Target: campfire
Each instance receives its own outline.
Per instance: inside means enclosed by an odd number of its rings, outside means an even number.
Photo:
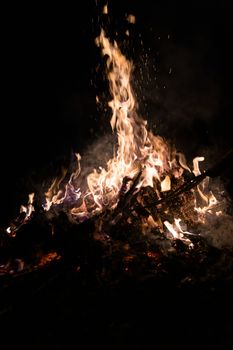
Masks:
[[[175,260],[183,263],[179,274],[179,281],[190,281],[200,277],[198,270],[199,263],[204,265],[208,271],[213,268],[212,252],[226,252],[233,240],[233,233],[228,223],[233,223],[228,211],[229,199],[221,184],[215,180],[221,172],[232,160],[232,150],[209,169],[200,170],[204,163],[204,157],[199,155],[194,158],[192,164],[187,164],[185,156],[161,136],[155,134],[148,128],[147,121],[139,115],[138,104],[132,87],[134,64],[122,54],[117,42],[110,40],[102,29],[96,40],[106,64],[106,73],[112,98],[108,103],[111,113],[110,123],[113,133],[118,137],[112,155],[104,166],[100,166],[87,174],[82,164],[82,157],[77,152],[75,170],[70,174],[69,169],[62,171],[61,175],[55,178],[40,200],[37,194],[30,192],[27,204],[21,206],[19,216],[6,227],[1,229],[1,275],[15,275],[39,270],[49,266],[69,262],[72,269],[79,273],[89,265],[102,278],[112,282],[126,275],[142,276],[149,273],[157,275],[171,270]],[[228,239],[223,239],[225,233],[221,232],[221,222],[228,224]],[[190,264],[191,272],[187,272],[186,264]],[[96,96],[97,103],[101,103],[100,98]]]
[[[229,50],[231,17],[220,13],[220,5],[214,11],[197,5],[196,12],[193,6],[185,11],[156,3],[117,1],[103,7],[103,0],[79,3],[70,29],[70,9],[66,24],[63,3],[61,16],[56,15],[54,5],[50,16],[43,6],[31,8],[32,17],[20,4],[21,12],[16,12],[17,20],[9,21],[13,35],[18,34],[18,46],[10,39],[6,52],[15,59],[24,46],[28,46],[16,68],[9,74],[13,67],[11,59],[5,70],[17,100],[12,100],[19,118],[23,110],[16,103],[22,96],[31,116],[26,121],[20,118],[14,125],[10,118],[2,149],[9,155],[12,171],[2,162],[4,178],[11,174],[8,182],[1,183],[8,199],[0,198],[3,208],[0,229],[0,298],[1,342],[9,348],[40,349],[65,349],[101,347],[101,349],[191,348],[200,349],[232,349],[233,243],[233,226],[232,193],[226,180],[232,178],[233,150],[228,147],[231,131],[227,122],[232,110],[229,106],[231,82],[229,76],[231,58]],[[98,60],[93,85],[89,84],[88,68],[94,58]],[[78,108],[77,118],[82,124],[77,132],[82,138],[72,143],[78,121],[72,119]],[[98,121],[92,113],[95,102],[100,121],[106,128],[94,129]],[[151,47],[147,58],[148,66],[140,70],[148,41]],[[94,51],[90,50],[88,31],[93,24]],[[70,163],[67,157],[67,144],[73,144],[74,151]],[[37,138],[33,139],[34,121],[42,126]],[[101,7],[103,14],[93,23],[93,11]],[[12,78],[19,68],[22,74],[15,88]],[[115,13],[125,17],[117,22],[110,16]],[[25,178],[25,187],[20,187],[28,168],[30,176]],[[147,68],[151,73],[151,81],[147,84]],[[15,164],[15,151],[20,147],[18,160]],[[129,13],[133,2],[136,17]],[[32,106],[38,108],[31,121]],[[8,211],[6,202],[11,204],[5,219],[3,213]],[[18,92],[23,80],[26,87]],[[40,119],[40,111],[45,111],[45,117]],[[22,25],[26,28],[25,33],[19,31]],[[155,59],[157,72],[153,76]],[[174,125],[184,123],[175,130]],[[17,195],[19,204],[15,211]],[[46,118],[52,110],[51,119]]]

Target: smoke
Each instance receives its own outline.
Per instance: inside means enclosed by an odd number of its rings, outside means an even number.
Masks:
[[[221,180],[218,178],[210,181],[210,189],[216,196],[218,203],[214,209],[215,215],[212,215],[212,209],[209,214],[208,211],[205,216],[205,223],[197,225],[197,231],[200,235],[206,239],[209,244],[219,249],[229,249],[233,248],[233,220],[232,201],[230,197],[225,189],[223,184]]]
[[[233,248],[233,217],[229,215],[225,214],[220,215],[222,216],[212,216],[211,218],[207,216],[207,221],[205,227],[203,228],[202,229],[200,234],[209,242],[209,244],[217,248],[221,249],[226,248],[228,249]]]
[[[114,153],[117,146],[117,142],[116,135],[112,133],[105,133],[93,142],[88,145],[81,155],[81,172],[79,176],[78,182],[81,188],[82,189],[86,189],[87,185],[87,176],[95,169],[98,171],[101,167],[105,168],[108,160],[112,158]],[[71,172],[75,170],[77,165],[76,159],[71,165]]]

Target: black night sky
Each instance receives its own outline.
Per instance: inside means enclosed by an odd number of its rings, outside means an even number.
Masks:
[[[232,7],[230,1],[213,1],[209,3],[200,1],[190,1],[183,7],[164,1],[130,0],[108,1],[109,16],[102,16],[101,9],[106,2],[95,0],[87,0],[82,2],[77,1],[76,7],[57,3],[51,6],[34,3],[30,5],[15,4],[6,8],[3,14],[4,22],[2,29],[1,54],[1,78],[2,90],[0,143],[1,165],[1,179],[0,224],[5,224],[18,213],[20,205],[26,202],[28,193],[45,191],[51,180],[63,166],[69,166],[73,159],[74,152],[84,154],[87,146],[111,133],[109,119],[109,112],[104,112],[104,107],[96,107],[96,95],[108,95],[101,71],[103,63],[99,50],[95,45],[95,39],[102,25],[113,39],[117,40],[122,50],[134,63],[134,78],[133,82],[141,113],[148,121],[150,128],[176,145],[177,149],[187,155],[188,162],[198,155],[204,155],[206,159],[206,167],[213,164],[233,146],[232,123],[233,108],[232,103],[232,81],[233,57],[232,53],[233,35]],[[232,170],[230,166],[223,179],[229,192],[233,196]],[[126,21],[127,14],[135,14],[136,24],[131,24]],[[131,32],[129,37],[124,34],[127,29]],[[55,349],[63,349],[59,345],[55,343]]]

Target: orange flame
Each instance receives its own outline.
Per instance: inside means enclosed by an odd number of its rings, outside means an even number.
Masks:
[[[108,102],[113,114],[110,123],[113,131],[117,133],[118,142],[116,154],[108,161],[105,168],[94,169],[87,177],[86,189],[80,191],[79,176],[81,171],[80,160],[80,155],[76,155],[78,164],[77,169],[72,175],[64,190],[59,188],[66,174],[65,170],[60,179],[55,179],[45,195],[45,210],[49,210],[52,205],[57,205],[72,200],[70,212],[71,216],[79,220],[93,215],[107,207],[111,210],[115,208],[119,199],[119,194],[124,178],[133,178],[141,170],[140,180],[136,187],[136,191],[143,187],[151,186],[160,199],[162,192],[169,192],[172,187],[172,179],[181,179],[184,171],[191,172],[182,153],[176,153],[162,137],[155,135],[147,129],[147,121],[141,118],[137,112],[137,105],[131,84],[133,65],[121,52],[116,42],[111,43],[102,29],[100,36],[96,39],[96,43],[101,49],[102,55],[107,57],[106,70],[112,100]],[[203,222],[203,216],[217,201],[213,194],[206,191],[207,182],[203,182],[195,192],[195,198],[193,202],[193,209],[196,205],[196,212]],[[172,225],[168,220],[164,220],[163,224],[174,238],[183,239],[185,234],[190,232],[181,230],[181,218],[175,218]],[[193,161],[193,174],[197,177],[200,173],[199,162],[204,160],[204,157],[196,157]],[[146,224],[161,227],[161,221],[157,224],[150,215]]]
[[[7,234],[13,237],[16,235],[16,231],[23,225],[27,223],[31,218],[32,215],[35,210],[33,203],[34,199],[34,193],[32,193],[28,195],[28,201],[27,205],[21,205],[20,210],[20,214],[16,220],[10,224],[10,226],[6,228],[6,230]]]

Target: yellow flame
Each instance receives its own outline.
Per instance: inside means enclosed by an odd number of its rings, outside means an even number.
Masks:
[[[184,154],[182,153],[178,153],[179,158],[179,162],[182,167],[190,172],[191,172],[191,171],[186,162],[186,159]]]
[[[33,204],[34,198],[34,193],[32,193],[28,195],[28,204],[25,206],[21,205],[20,209],[20,213],[24,212],[26,213],[25,220],[29,219],[33,211],[35,211]]]
[[[167,228],[174,238],[179,239],[183,238],[183,233],[178,230],[177,231],[176,225],[170,223],[170,222],[166,220],[165,222],[164,220],[164,224]]]
[[[163,181],[161,183],[161,192],[169,191],[171,188],[171,181],[169,176],[167,175]]]
[[[81,167],[80,163],[81,157],[77,153],[77,169],[71,176],[69,181],[65,187],[61,189],[61,184],[67,174],[65,169],[60,178],[55,179],[45,195],[45,210],[49,210],[52,205],[56,205],[66,202],[70,207],[69,213],[79,220],[92,216],[106,207],[112,209],[116,207],[119,199],[119,193],[125,177],[133,179],[140,169],[141,176],[136,188],[137,192],[142,187],[151,186],[159,199],[162,192],[167,192],[171,190],[173,179],[183,181],[183,172],[188,171],[196,176],[200,175],[199,162],[203,161],[205,157],[197,157],[193,159],[193,170],[191,171],[183,154],[175,152],[162,137],[155,135],[147,129],[147,121],[138,116],[137,103],[132,88],[131,82],[133,69],[133,63],[124,56],[115,41],[111,42],[105,35],[102,29],[100,34],[95,43],[101,48],[102,55],[106,57],[106,72],[109,83],[109,87],[112,98],[108,103],[112,113],[110,124],[112,129],[117,135],[117,144],[116,153],[108,161],[105,167],[99,167],[86,176],[86,187],[80,184]],[[212,194],[208,194],[206,188],[207,181],[198,185],[193,202],[197,215],[201,216],[217,203]],[[184,239],[184,234],[190,233],[181,229],[180,219],[175,219],[172,225],[167,219],[164,224],[174,238]],[[146,220],[145,227],[159,227],[163,226],[159,217],[157,223],[151,215]],[[127,18],[131,23],[135,23],[135,18],[132,14]],[[99,97],[96,97],[96,102],[99,103]]]
[[[197,176],[201,174],[201,172],[199,168],[199,163],[200,161],[204,161],[204,157],[195,157],[193,160],[193,172],[195,176]]]
[[[61,183],[65,177],[67,172],[67,170],[63,168],[61,176],[54,179],[51,185],[48,190],[45,194],[45,198],[46,204],[45,202],[44,208],[45,210],[49,210],[54,203],[58,204],[59,202],[59,195],[61,194],[61,190],[60,192],[59,189]]]
[[[179,218],[174,218],[174,223],[172,224],[168,221],[164,221],[164,224],[168,230],[172,235],[173,238],[175,239],[179,239],[184,241],[188,244],[191,249],[193,245],[191,241],[186,237],[183,235],[192,235],[194,234],[190,232],[182,229],[181,225],[181,221],[183,221]]]

